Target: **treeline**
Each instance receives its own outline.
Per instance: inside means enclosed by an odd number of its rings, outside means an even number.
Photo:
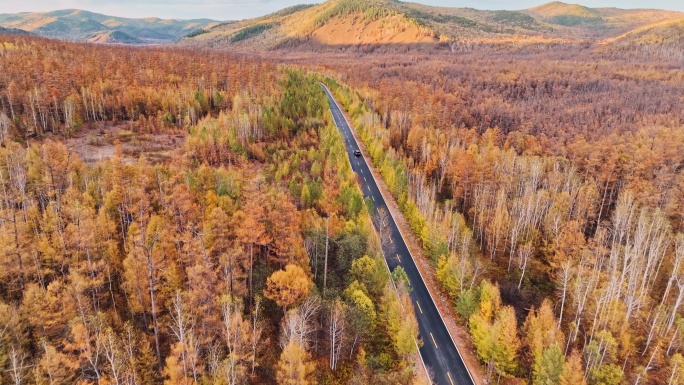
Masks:
[[[574,124],[565,129],[531,130],[534,120],[504,130],[486,119],[458,120],[467,111],[449,109],[439,101],[442,86],[432,85],[437,95],[430,98],[398,91],[417,84],[401,77],[401,69],[387,70],[368,84],[393,84],[393,90],[354,91],[330,79],[326,80],[351,116],[374,162],[434,265],[437,277],[470,331],[477,353],[489,376],[498,380],[523,378],[534,384],[561,384],[682,383],[681,366],[681,304],[684,292],[678,283],[684,278],[681,262],[684,257],[683,213],[684,179],[684,139],[679,119],[663,119],[679,108],[671,104],[656,106],[671,97],[666,95],[651,108],[604,109],[604,103],[589,104],[585,97],[596,98],[589,89],[573,94],[571,87],[584,88],[568,79],[563,98],[608,115],[591,124],[601,129],[588,136]],[[632,114],[639,116],[627,125],[601,125]],[[681,74],[674,71],[656,83],[674,85]],[[484,82],[472,99],[489,94]],[[518,112],[511,106],[510,110],[499,110],[512,115]],[[543,74],[537,74],[535,82],[544,82]],[[347,77],[356,81],[363,76],[354,74]],[[638,71],[634,76],[648,77]],[[430,75],[422,74],[428,84]]]
[[[243,384],[247,383],[312,384],[412,384],[417,325],[412,313],[401,310],[412,305],[401,282],[395,291],[383,262],[367,210],[346,157],[342,139],[332,123],[324,95],[317,82],[299,72],[279,70],[273,66],[217,54],[208,56],[241,76],[229,77],[229,87],[216,90],[224,102],[199,110],[196,123],[188,122],[189,132],[182,155],[168,163],[152,165],[142,156],[133,165],[123,161],[120,149],[113,157],[90,167],[58,141],[48,140],[23,141],[27,131],[20,130],[31,116],[12,98],[15,112],[0,151],[0,382],[19,384],[62,384],[85,383],[128,384]],[[118,76],[120,87],[138,87],[145,82],[134,76],[155,76],[159,81],[146,89],[195,90],[202,76],[189,74],[171,86],[168,81],[176,69],[203,67],[202,58],[191,57],[184,51],[146,51],[113,47],[94,47],[31,39],[4,41],[3,47],[45,58],[79,52],[87,59],[86,68],[100,68],[103,80],[113,68],[128,68],[128,76]],[[45,59],[55,68],[23,66],[25,73],[12,79],[27,89],[38,88],[49,74],[68,74],[72,60]],[[131,118],[128,105],[121,104],[121,116],[103,115],[97,119]],[[5,62],[17,72],[21,63],[5,51]],[[54,132],[64,132],[67,122],[54,120]],[[176,61],[165,75],[163,58]],[[8,109],[6,82],[0,88]],[[113,59],[125,57],[131,60],[122,64]],[[154,97],[144,108],[154,108]]]
[[[0,135],[24,138],[47,133],[69,133],[90,122],[99,121],[134,121],[137,130],[144,132],[157,132],[186,129],[196,124],[204,116],[231,107],[233,98],[246,92],[255,95],[268,95],[276,82],[274,65],[260,60],[243,58],[226,60],[226,55],[209,52],[120,47],[105,47],[94,45],[72,45],[68,43],[28,37],[8,37],[0,45],[0,65],[4,69],[0,73]]]

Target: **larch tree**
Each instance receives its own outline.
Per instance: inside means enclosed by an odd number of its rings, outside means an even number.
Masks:
[[[517,368],[517,353],[520,343],[517,333],[517,323],[514,309],[509,306],[502,306],[498,287],[485,280],[480,284],[480,302],[479,309],[469,318],[469,327],[478,356],[487,366],[488,376],[493,376],[495,372],[501,376],[506,376],[514,374]]]
[[[166,224],[162,217],[154,215],[145,224],[145,229],[141,230],[137,223],[132,224],[129,229],[129,248],[128,255],[124,261],[124,276],[129,295],[137,302],[134,308],[142,312],[149,312],[152,319],[152,327],[154,332],[156,353],[160,365],[162,364],[160,342],[160,331],[159,316],[163,303],[177,284],[175,266],[172,258],[174,247],[168,236]]]
[[[581,356],[577,350],[573,350],[569,356],[567,356],[565,364],[563,367],[563,371],[560,378],[559,385],[586,385],[586,381],[582,364]]]
[[[236,212],[234,216],[235,221],[242,220],[240,225],[237,230],[239,240],[246,245],[249,257],[249,271],[248,275],[249,287],[249,305],[252,306],[254,295],[253,272],[255,251],[259,256],[261,247],[268,245],[271,241],[271,236],[267,233],[265,223],[267,214],[263,206],[263,202],[259,201],[258,197],[253,195],[262,193],[257,190],[249,192],[244,210]]]
[[[528,352],[527,360],[533,368],[537,368],[540,364],[544,352],[553,344],[564,347],[564,336],[558,325],[554,315],[550,300],[544,299],[538,310],[531,309],[523,326],[523,344]],[[546,357],[547,361],[551,359],[551,356]]]
[[[313,383],[311,377],[316,366],[311,362],[309,353],[302,347],[293,341],[287,344],[280,355],[280,359],[277,366],[276,378],[278,385],[308,385]]]
[[[564,357],[561,349],[558,343],[554,343],[542,351],[539,359],[535,362],[533,370],[533,385],[559,385],[564,371]]]
[[[279,270],[275,272],[267,279],[266,286],[264,290],[264,295],[268,298],[272,300],[286,312],[287,307],[301,300],[307,296],[313,285],[311,279],[299,265],[289,264],[283,270]]]
[[[42,355],[32,373],[35,379],[38,384],[61,385],[74,384],[76,375],[79,364],[69,355],[61,352],[54,347],[46,342],[41,345]]]
[[[514,375],[518,367],[517,356],[517,352],[520,346],[520,341],[517,334],[517,323],[514,309],[509,306],[504,306],[498,312],[493,326],[496,339],[493,349],[492,356],[496,370],[501,375]]]
[[[271,248],[273,255],[271,256],[273,260],[282,266],[288,264],[298,264],[302,266],[308,265],[307,256],[304,247],[304,242],[300,234],[297,230],[300,223],[299,214],[296,207],[286,195],[282,192],[277,192],[270,199],[270,204],[269,217],[271,220],[267,229],[271,236],[272,242]]]

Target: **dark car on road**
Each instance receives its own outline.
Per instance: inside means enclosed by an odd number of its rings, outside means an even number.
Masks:
[[[357,150],[354,151],[354,155],[357,157],[360,157],[362,155],[361,151],[357,149]]]

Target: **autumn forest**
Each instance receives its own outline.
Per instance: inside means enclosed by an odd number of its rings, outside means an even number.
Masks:
[[[411,324],[400,311],[401,298],[389,286],[389,276],[378,253],[366,206],[355,183],[317,81],[300,73],[257,60],[232,58],[220,54],[188,59],[187,52],[85,46],[19,37],[2,43],[3,108],[2,178],[3,192],[0,328],[3,382],[52,384],[89,383],[263,383],[316,376],[317,383],[400,383],[411,377],[410,354],[414,352]],[[129,160],[118,146],[112,158],[88,166],[57,139],[96,122],[134,120],[133,130],[153,133],[189,130],[180,157],[164,164],[153,164],[144,157]]]
[[[429,47],[401,43],[295,48],[283,43],[276,50],[232,51],[220,47],[103,45],[52,40],[32,35],[4,35],[0,33],[0,384],[423,384],[428,382],[419,349],[429,341],[420,332],[411,285],[402,267],[391,270],[385,262],[386,238],[372,199],[365,197],[321,85],[326,85],[340,104],[366,155],[396,206],[431,292],[438,293],[438,307],[463,335],[456,342],[476,383],[559,385],[684,384],[684,64],[671,50],[598,45],[588,39],[543,41],[533,37],[497,43],[480,37],[460,42],[443,38]],[[368,24],[400,12],[369,10],[353,1],[336,16],[364,12]],[[241,29],[245,40],[290,24]],[[277,17],[315,10],[305,7],[283,11]],[[218,36],[211,28],[192,35]]]

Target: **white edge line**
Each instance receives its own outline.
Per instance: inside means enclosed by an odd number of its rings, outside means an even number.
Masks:
[[[405,239],[402,231],[399,227],[396,220],[393,215],[391,210],[387,210],[395,223],[399,232],[403,242],[404,242],[418,272],[434,305],[447,332],[453,344],[456,349],[463,364],[471,380],[474,385],[476,384],[465,361],[462,356],[458,347],[453,338],[450,331],[447,326],[436,302],[418,267],[414,257],[411,252]],[[329,94],[330,98],[334,101],[336,105],[341,112],[343,111],[339,104],[326,85],[320,82],[319,82],[325,89]],[[351,126],[347,120],[345,114],[343,113],[343,118],[347,124],[355,142],[357,142],[356,137],[353,132]],[[382,190],[378,186],[378,190],[382,196],[386,203],[387,201],[385,195]],[[371,172],[371,175],[375,181],[375,178]],[[370,164],[369,167],[370,170]],[[421,358],[422,361],[422,355]]]
[[[399,300],[401,306],[401,298],[400,298],[390,270],[387,261],[385,254],[381,246],[380,249],[383,257],[383,261],[389,275],[390,281],[394,289],[395,294]],[[428,381],[431,385],[433,383],[421,353],[415,337],[412,337],[417,350],[418,354],[426,375]],[[324,84],[319,82],[329,93],[329,99],[333,100],[340,111],[342,111],[336,100],[332,94],[329,90]],[[351,167],[351,160],[348,156],[347,159]],[[351,127],[347,123],[347,124],[351,132]],[[376,231],[374,227],[375,226],[371,226],[375,232]],[[335,126],[339,128],[335,122]],[[344,118],[344,119],[346,123],[346,118]],[[356,142],[355,136],[354,138],[355,142]],[[357,145],[358,147],[358,142]],[[403,309],[403,304],[402,307]]]

